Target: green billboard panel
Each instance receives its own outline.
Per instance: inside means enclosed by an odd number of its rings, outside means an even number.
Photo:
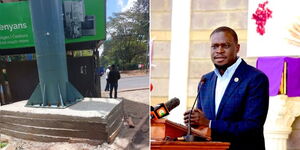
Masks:
[[[34,42],[33,37],[30,12],[28,4],[28,2],[17,2],[13,3],[4,3],[0,4],[0,12],[4,12],[3,13],[0,17],[0,48],[2,49],[9,48],[30,47],[34,46]]]
[[[87,41],[105,40],[106,35],[105,26],[106,22],[105,18],[105,9],[106,7],[105,0],[63,0],[62,4],[64,13],[63,15],[65,36],[65,40],[66,44],[70,43],[89,42]],[[29,5],[29,1],[20,1],[22,2],[4,3],[0,3],[0,12],[4,12],[4,14],[0,16],[0,49],[11,49],[11,51],[18,48],[34,47],[34,42],[32,30],[31,18]]]

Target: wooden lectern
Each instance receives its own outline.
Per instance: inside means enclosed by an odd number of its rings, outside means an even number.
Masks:
[[[191,142],[173,141],[151,141],[151,150],[226,150],[228,149],[230,144],[226,142]]]
[[[163,140],[167,137],[170,139],[176,139],[174,138],[185,136],[187,132],[187,127],[183,125],[175,123],[171,121],[164,119],[159,119],[157,120],[151,120],[151,150],[184,150],[188,149],[209,150],[225,150],[229,148],[230,143],[226,142],[219,142],[209,141],[211,140],[210,135],[210,129],[206,128],[202,128],[201,130],[192,129],[192,133],[193,135],[202,137],[202,138],[207,140],[208,141],[199,142],[195,142],[173,141],[169,141]]]

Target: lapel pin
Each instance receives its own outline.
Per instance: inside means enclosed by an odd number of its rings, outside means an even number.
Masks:
[[[238,82],[239,80],[238,76],[237,78],[236,76],[234,79],[234,82]]]

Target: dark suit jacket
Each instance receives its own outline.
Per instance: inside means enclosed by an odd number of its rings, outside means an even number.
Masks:
[[[226,89],[219,106],[217,115],[215,115],[215,89],[217,77],[213,71],[203,76],[205,78],[205,82],[198,86],[198,90],[200,93],[198,100],[197,107],[202,110],[207,118],[211,120],[212,138],[215,141],[227,141],[231,143],[230,150],[264,150],[265,148],[263,130],[263,126],[265,122],[268,110],[269,96],[268,92],[269,84],[267,76],[263,73],[255,68],[249,65],[244,61],[242,61],[233,75]]]
[[[120,80],[120,75],[119,71],[115,70],[111,70],[108,75],[108,79],[107,79],[109,83],[114,84],[118,83],[119,78]]]

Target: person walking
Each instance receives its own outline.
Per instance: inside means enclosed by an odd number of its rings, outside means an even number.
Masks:
[[[2,105],[6,104],[5,103],[4,88],[3,88],[6,76],[7,75],[4,75],[2,70],[1,68],[0,75],[0,104]]]
[[[118,81],[120,78],[120,74],[118,70],[117,70],[115,65],[113,65],[112,64],[111,69],[108,75],[108,79],[110,86],[110,98],[112,98],[112,93],[114,88],[114,98],[117,98]]]
[[[2,105],[7,103],[11,102],[12,98],[9,84],[8,79],[7,71],[6,69],[2,69],[2,73],[0,75],[2,74],[2,77],[3,79],[0,79],[0,91],[0,96],[2,101],[1,102]],[[2,81],[1,80],[2,80],[4,81]],[[2,82],[2,84],[1,83]]]
[[[108,81],[108,75],[110,71],[111,67],[109,64],[105,72],[106,76],[106,84],[105,91],[109,91],[110,89],[110,85]]]

